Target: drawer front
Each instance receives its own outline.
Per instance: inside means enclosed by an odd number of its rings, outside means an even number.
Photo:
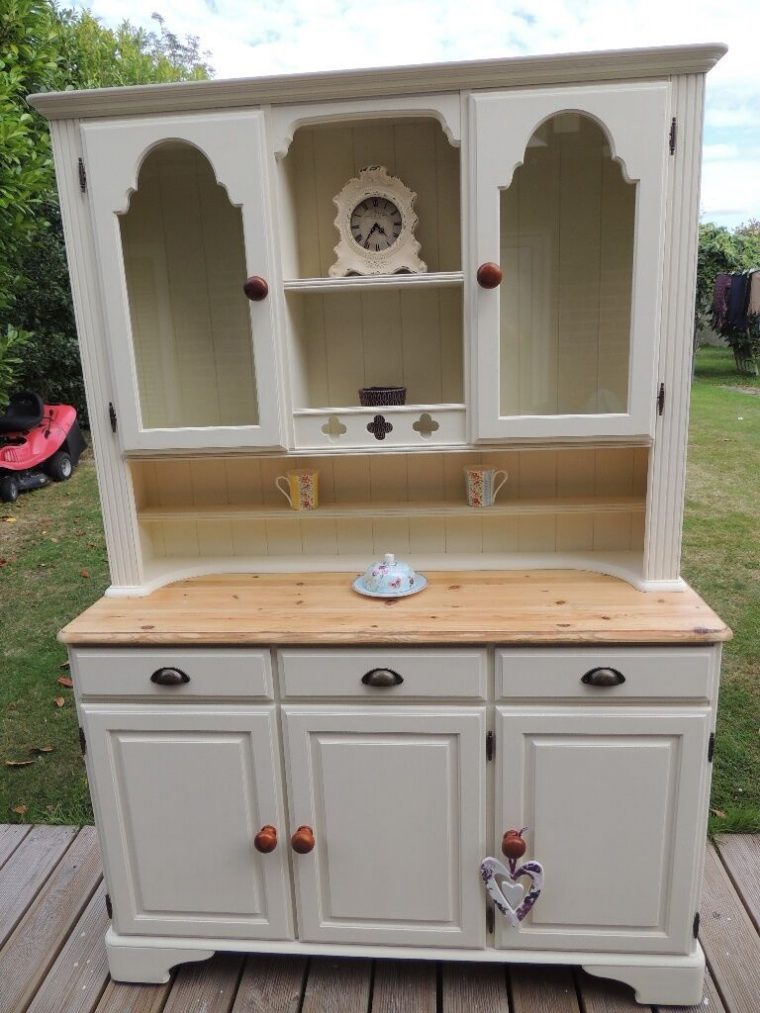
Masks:
[[[221,649],[195,650],[166,648],[156,649],[92,649],[72,650],[71,657],[74,681],[80,695],[85,697],[96,696],[144,697],[171,699],[202,697],[210,698],[221,697],[269,698],[273,696],[270,652],[266,650]],[[188,678],[171,684],[165,682],[180,677],[161,672],[167,669],[177,671]]]
[[[397,697],[453,697],[486,698],[487,655],[485,650],[429,649],[411,650],[372,648],[355,650],[289,649],[278,651],[282,694],[291,697],[356,697],[385,700]]]
[[[518,649],[497,649],[495,658],[496,698],[577,698],[585,701],[644,698],[691,698],[710,701],[714,693],[720,658],[720,647],[624,648],[596,648]],[[593,682],[612,683],[599,685]],[[620,675],[624,681],[617,681]]]

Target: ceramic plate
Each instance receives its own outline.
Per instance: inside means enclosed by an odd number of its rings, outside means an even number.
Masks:
[[[414,587],[406,591],[393,594],[385,592],[372,592],[365,589],[362,584],[362,578],[360,577],[353,582],[353,589],[364,596],[378,598],[396,598],[409,596],[415,594],[424,589],[427,585],[427,579],[423,576],[417,573],[416,578],[417,582]]]

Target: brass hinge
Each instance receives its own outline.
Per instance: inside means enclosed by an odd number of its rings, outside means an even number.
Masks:
[[[694,917],[693,924],[693,934],[694,938],[697,938],[699,930],[700,922],[700,914],[701,913],[697,912]]]
[[[110,920],[113,916],[113,911],[112,902],[109,894],[106,892],[105,898],[105,902],[107,914]]]
[[[494,908],[491,903],[488,903],[486,910],[486,924],[487,934],[491,935],[494,933],[495,925],[495,921]]]
[[[81,752],[83,756],[86,754],[86,750],[87,746],[85,733],[82,727],[79,727],[78,731],[79,733],[79,739]]]
[[[87,178],[86,169],[82,158],[78,158],[78,172],[80,191],[84,194],[87,190]]]
[[[108,411],[112,432],[116,434],[117,428],[117,417],[115,409],[113,403],[109,401]]]
[[[674,155],[676,147],[677,122],[675,117],[672,117],[669,135],[669,147],[670,155]]]
[[[495,751],[495,735],[493,731],[488,731],[486,734],[486,758],[488,762],[492,761],[494,759]]]
[[[662,416],[664,410],[665,400],[665,386],[664,382],[660,383],[657,396],[657,408],[658,416]]]
[[[707,756],[708,762],[712,762],[713,760],[715,748],[715,733],[711,733],[709,738],[708,745],[708,752]]]

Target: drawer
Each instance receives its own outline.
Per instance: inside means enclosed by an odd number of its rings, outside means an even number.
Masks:
[[[357,697],[387,700],[396,697],[466,697],[483,699],[486,694],[487,655],[485,650],[432,649],[388,650],[380,648],[363,649],[285,649],[278,652],[282,695],[287,696],[332,697]],[[372,685],[362,681],[377,669],[394,673],[403,681],[391,681],[393,677],[381,675],[373,681],[388,681],[390,685]]]
[[[497,649],[495,660],[495,690],[497,698],[573,698],[604,701],[613,699],[654,698],[693,698],[703,700],[712,700],[719,667],[720,647],[595,648],[520,649]],[[612,669],[623,677],[625,681],[612,685],[592,685],[582,682],[583,677],[597,669]]]
[[[202,697],[217,697],[272,698],[271,653],[267,650],[231,649],[175,649],[171,648],[149,649],[92,649],[71,650],[72,670],[76,689],[83,696],[163,697],[167,699]],[[165,668],[177,669],[189,679],[174,685],[164,685],[152,680],[151,676]]]

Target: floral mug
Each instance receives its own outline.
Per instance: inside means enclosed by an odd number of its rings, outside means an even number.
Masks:
[[[468,466],[464,468],[467,499],[469,507],[487,507],[493,505],[498,493],[509,477],[506,471],[500,470],[485,466]]]
[[[291,508],[295,510],[312,510],[318,508],[318,481],[319,473],[315,470],[302,469],[290,471],[285,475],[278,476],[275,480],[275,485],[287,500]]]

